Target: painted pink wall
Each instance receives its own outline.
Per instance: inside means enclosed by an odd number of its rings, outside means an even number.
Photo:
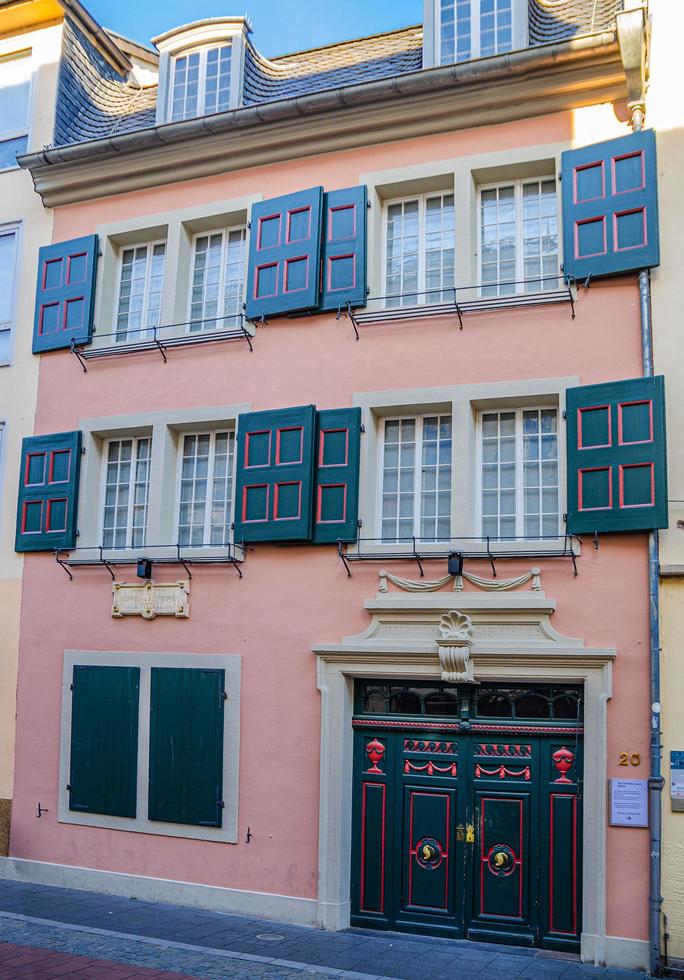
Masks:
[[[377,566],[356,566],[349,581],[332,547],[276,548],[259,544],[246,563],[242,583],[231,569],[207,568],[193,571],[190,621],[111,620],[110,578],[102,569],[77,569],[73,584],[49,555],[28,555],[25,567],[19,683],[16,782],[11,847],[13,856],[311,898],[316,896],[320,716],[312,642],[334,642],[367,626],[363,603],[377,588]],[[581,293],[574,322],[566,305],[467,316],[461,332],[452,319],[368,327],[356,344],[350,323],[333,315],[277,321],[258,330],[253,355],[241,344],[171,351],[166,365],[154,354],[92,362],[86,375],[71,355],[60,352],[42,357],[36,433],[73,429],[87,417],[245,402],[258,409],[313,402],[321,408],[348,406],[354,393],[382,389],[573,376],[585,384],[640,375],[638,296],[635,282],[614,280]],[[243,664],[238,846],[62,825],[56,819],[62,658],[64,649],[241,653]],[[598,552],[586,540],[577,579],[568,563],[542,562],[544,591],[558,601],[554,627],[593,646],[618,648],[613,699],[609,706],[608,776],[619,775],[619,751],[648,753],[648,622],[645,536],[602,539]],[[329,189],[358,183],[359,174],[397,166],[570,138],[569,117],[555,117],[328,156],[60,209],[55,216],[55,241],[92,232],[96,224],[257,192],[273,195],[321,183]],[[608,934],[646,938],[648,832],[610,829],[608,835]],[[51,811],[38,821],[34,811],[39,800]],[[411,577],[416,569],[397,563],[393,570]],[[510,563],[510,574],[528,570],[530,564]],[[254,835],[249,845],[243,843],[248,825]]]

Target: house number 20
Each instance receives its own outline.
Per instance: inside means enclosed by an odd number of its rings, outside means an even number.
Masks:
[[[641,758],[639,753],[632,753],[622,752],[618,755],[620,759],[619,766],[625,766],[629,765],[636,766],[640,765]]]

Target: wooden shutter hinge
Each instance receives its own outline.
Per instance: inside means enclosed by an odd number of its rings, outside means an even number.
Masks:
[[[221,692],[220,691],[219,701],[224,701],[228,700],[228,695],[226,691],[225,690]]]
[[[72,789],[72,788],[71,784],[66,784],[66,788],[69,793]]]
[[[73,692],[74,688],[75,688],[74,683],[72,683],[71,682],[69,690]]]
[[[562,419],[566,421],[567,419],[567,412],[568,411],[564,410],[562,412]]]
[[[366,431],[366,429],[364,423],[360,424],[360,431],[363,435]]]
[[[217,803],[217,805],[220,809],[224,809],[225,808],[225,804],[223,800],[219,800]]]
[[[357,519],[357,525],[360,529],[363,525],[363,523],[362,519]]]

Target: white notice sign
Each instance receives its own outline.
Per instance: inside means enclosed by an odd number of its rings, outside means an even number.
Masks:
[[[610,799],[610,826],[648,827],[648,787],[647,780],[633,779],[619,779],[615,778],[609,780]]]

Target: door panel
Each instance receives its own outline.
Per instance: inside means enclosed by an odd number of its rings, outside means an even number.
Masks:
[[[532,934],[529,894],[529,884],[531,857],[529,850],[530,793],[510,793],[485,790],[476,792],[475,799],[474,892],[472,923],[476,929],[497,932]]]
[[[453,914],[452,863],[452,830],[456,798],[455,790],[449,789],[430,789],[426,787],[404,786],[404,880],[402,910],[409,912],[442,913]]]
[[[352,925],[485,940],[578,952],[581,915],[582,802],[581,797],[582,747],[581,732],[562,726],[478,724],[476,733],[451,721],[438,722],[390,718],[355,720],[352,889]]]

